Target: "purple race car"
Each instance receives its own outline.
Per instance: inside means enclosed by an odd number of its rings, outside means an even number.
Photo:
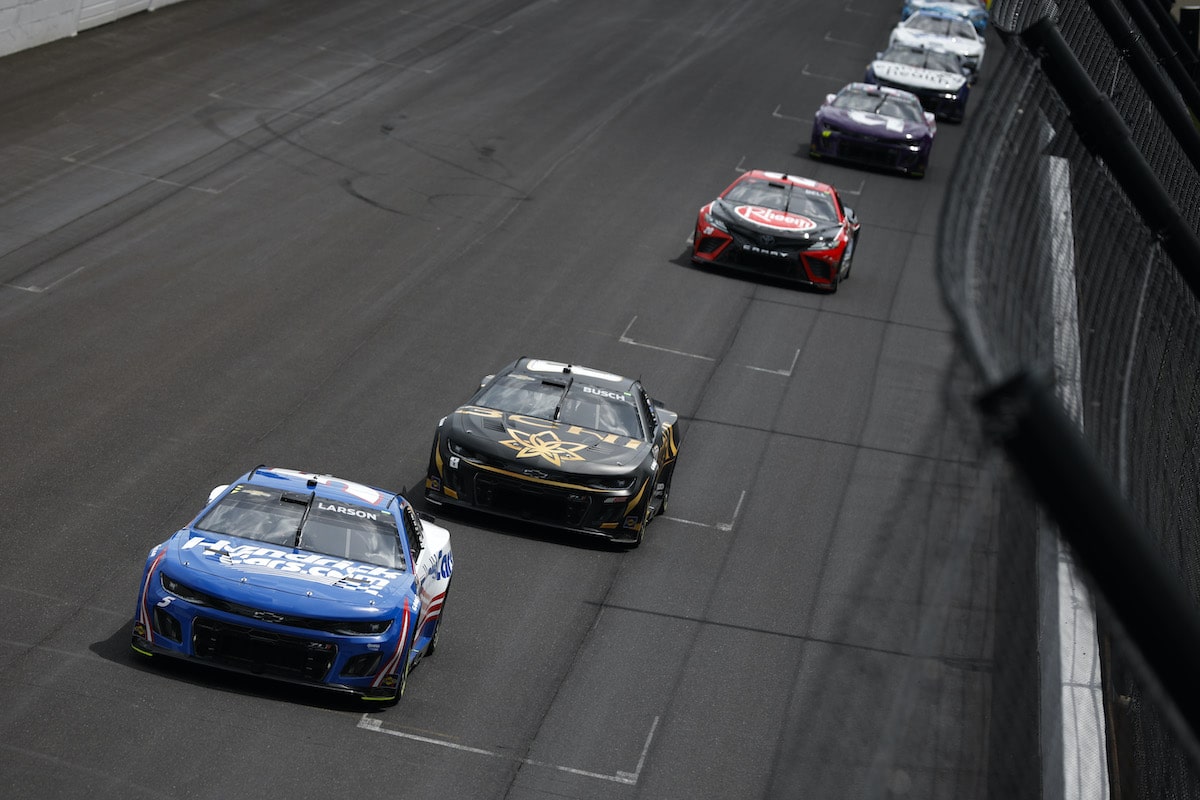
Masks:
[[[812,159],[828,158],[855,162],[870,167],[897,170],[914,177],[923,177],[926,172],[936,130],[935,114],[923,110],[919,99],[911,92],[863,83],[850,83],[835,94],[827,95],[825,102],[817,112],[813,124],[809,154]]]

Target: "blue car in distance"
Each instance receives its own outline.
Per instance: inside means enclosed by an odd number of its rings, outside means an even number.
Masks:
[[[132,628],[132,649],[141,655],[182,658],[224,669],[347,693],[385,705],[395,704],[404,693],[410,669],[437,648],[442,613],[454,566],[449,532],[418,513],[401,495],[327,475],[260,466],[210,493],[208,503],[190,523],[150,551],[143,571]]]
[[[901,20],[905,20],[917,12],[932,12],[955,16],[965,19],[970,22],[979,34],[985,34],[989,19],[989,12],[986,5],[975,0],[905,0],[901,13]]]

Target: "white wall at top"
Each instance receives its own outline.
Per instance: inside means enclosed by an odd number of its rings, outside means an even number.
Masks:
[[[127,15],[168,5],[182,0],[0,0],[0,56],[6,55],[74,35],[80,31],[115,20]]]

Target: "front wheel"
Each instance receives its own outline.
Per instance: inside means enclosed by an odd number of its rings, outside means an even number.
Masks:
[[[655,514],[654,504],[648,499],[644,507],[641,523],[635,537],[632,541],[621,542],[621,546],[625,549],[630,550],[634,549],[640,546],[644,540],[646,530]]]
[[[849,279],[853,263],[854,251],[856,247],[857,237],[853,236],[848,243],[843,256],[843,274],[842,279],[845,280]]]
[[[442,605],[434,632],[426,648],[425,656],[432,655],[436,650],[440,640],[440,634],[442,622],[444,617],[445,607],[448,600],[448,588],[442,600]]]

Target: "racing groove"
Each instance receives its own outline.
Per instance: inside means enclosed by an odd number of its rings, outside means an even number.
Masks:
[[[859,76],[897,16],[892,4],[729,2],[589,4],[548,0],[420,4],[210,1],[177,5],[1,60],[5,172],[0,181],[0,370],[4,559],[0,561],[0,785],[12,796],[224,798],[235,795],[305,797],[401,789],[402,796],[662,798],[908,795],[957,798],[987,796],[990,567],[987,553],[937,538],[979,481],[940,402],[953,350],[931,269],[934,225],[961,129],[943,125],[928,178],[920,182],[806,160],[807,120],[826,93]],[[684,419],[684,438],[669,511],[632,553],[486,519],[449,515],[457,566],[439,653],[417,668],[401,706],[376,714],[317,693],[130,658],[127,647],[135,586],[145,551],[191,517],[212,487],[261,462],[328,472],[390,488],[420,488],[434,425],[488,373],[520,354],[542,355],[636,375]],[[833,297],[697,270],[685,256],[696,209],[747,167],[793,171],[837,184],[864,223],[852,279]],[[955,604],[950,620],[927,611]]]

